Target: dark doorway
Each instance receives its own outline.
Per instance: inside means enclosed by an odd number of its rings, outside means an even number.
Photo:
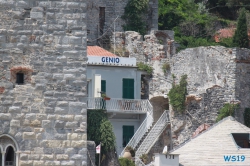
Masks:
[[[100,34],[101,36],[104,32],[105,18],[105,7],[100,7],[99,10],[99,22],[100,30]]]
[[[15,154],[14,149],[10,146],[9,146],[6,151],[5,162],[5,166],[15,166]]]
[[[123,147],[125,147],[133,136],[134,134],[134,126],[123,126]]]
[[[20,85],[20,84],[24,84],[24,73],[17,73],[16,76],[16,83]]]

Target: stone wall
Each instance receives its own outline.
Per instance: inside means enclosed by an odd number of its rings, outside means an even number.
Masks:
[[[124,8],[125,8],[128,2],[128,0],[88,0],[87,5],[88,3],[87,17],[88,35],[89,45],[98,44],[96,39],[105,32],[108,31],[107,35],[111,36],[114,31],[114,25],[115,27],[115,32],[122,32],[123,30],[124,20],[120,17],[122,16],[124,12]],[[149,0],[149,8],[147,18],[147,29],[149,33],[152,30],[157,30],[158,28],[158,0]],[[105,19],[104,29],[100,31],[99,29],[101,28],[99,22],[101,15],[99,15],[100,11],[100,7],[106,8],[105,9]],[[117,20],[114,22],[115,18]]]
[[[96,146],[94,141],[88,141],[87,144],[88,155],[87,160],[87,166],[95,166],[95,160],[96,150]]]
[[[87,151],[86,120],[87,116],[86,111],[85,95],[86,89],[86,36],[86,4],[82,1],[36,1],[32,0],[14,1],[10,1],[0,0],[0,12],[1,16],[0,27],[0,65],[1,69],[0,78],[0,85],[1,89],[0,94],[1,103],[0,110],[0,137],[7,141],[12,140],[17,159],[20,166],[30,165],[35,166],[41,165],[45,166],[50,165],[87,165]],[[18,72],[24,74],[24,83],[20,85],[16,83],[16,78]]]

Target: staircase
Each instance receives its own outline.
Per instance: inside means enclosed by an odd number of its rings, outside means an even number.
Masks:
[[[135,157],[137,161],[142,154],[147,154],[153,145],[154,145],[158,138],[166,127],[167,125],[170,121],[168,114],[168,111],[165,110],[164,112],[156,123],[147,135],[145,139],[144,139],[139,147],[136,151],[135,156]]]

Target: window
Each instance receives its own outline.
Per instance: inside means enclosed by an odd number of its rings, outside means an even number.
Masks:
[[[134,79],[125,79],[124,77],[123,82],[123,98],[126,99],[134,99]]]
[[[16,73],[16,83],[20,85],[20,84],[24,84],[24,73]]]
[[[14,149],[10,146],[9,146],[6,151],[5,162],[5,166],[14,166],[15,164],[15,154]]]
[[[239,146],[237,147],[244,148],[250,148],[250,142],[249,144],[250,138],[250,134],[248,133],[232,133],[232,135],[236,144]]]

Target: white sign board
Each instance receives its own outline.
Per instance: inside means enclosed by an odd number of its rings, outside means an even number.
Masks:
[[[135,68],[136,64],[136,58],[132,58],[116,57],[108,57],[102,56],[104,57],[100,56],[88,56],[88,64],[91,65],[91,64],[94,65],[101,65],[118,66],[134,66]]]

